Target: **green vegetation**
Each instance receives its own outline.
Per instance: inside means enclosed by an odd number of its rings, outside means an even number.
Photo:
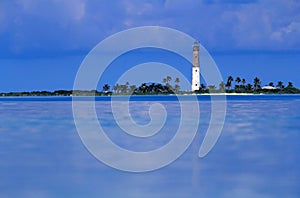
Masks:
[[[300,94],[300,90],[295,87],[294,87],[292,82],[288,82],[288,86],[284,86],[284,84],[282,81],[278,81],[276,86],[275,87],[273,82],[268,83],[266,86],[261,86],[261,80],[257,77],[256,76],[253,80],[253,84],[249,83],[247,83],[246,79],[238,77],[234,79],[231,75],[227,79],[226,85],[224,82],[220,82],[218,89],[213,85],[208,85],[207,87],[204,85],[202,83],[200,89],[195,93],[243,93],[262,94],[260,93],[267,94]],[[233,86],[233,82],[235,82],[234,88]]]
[[[140,86],[132,85],[128,82],[124,84],[117,84],[111,87],[109,84],[104,84],[101,91],[95,90],[57,90],[52,92],[48,91],[17,92],[1,93],[0,92],[0,96],[76,96],[99,96],[122,95],[152,95],[175,94],[191,94],[195,93],[199,94],[206,93],[234,93],[273,94],[300,94],[300,90],[294,87],[292,82],[288,82],[286,87],[282,81],[278,81],[276,85],[272,82],[269,83],[265,86],[261,86],[261,81],[257,76],[253,80],[253,84],[247,83],[246,79],[238,77],[234,79],[232,76],[228,76],[226,83],[222,81],[218,86],[214,85],[209,85],[201,84],[199,90],[195,91],[180,91],[180,78],[176,78],[172,84],[172,77],[166,76],[162,81],[162,83],[142,83]]]

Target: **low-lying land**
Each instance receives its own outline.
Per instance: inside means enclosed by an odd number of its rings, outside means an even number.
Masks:
[[[112,87],[108,84],[104,84],[101,91],[99,90],[64,90],[48,91],[14,92],[0,93],[0,96],[68,96],[99,96],[122,95],[161,95],[180,94],[184,95],[189,94],[300,94],[300,89],[294,87],[292,82],[288,82],[288,86],[284,86],[283,81],[278,81],[276,87],[273,82],[271,82],[264,86],[261,86],[261,82],[259,78],[255,77],[252,84],[250,83],[246,83],[246,79],[238,77],[234,80],[232,76],[229,76],[225,84],[222,80],[218,86],[218,88],[214,85],[209,85],[207,86],[203,84],[199,85],[199,90],[193,91],[181,91],[179,85],[180,79],[175,77],[174,84],[171,83],[172,79],[170,76],[168,76],[162,80],[163,84],[159,83],[143,83],[139,86],[131,85],[127,82],[124,84],[117,84]]]

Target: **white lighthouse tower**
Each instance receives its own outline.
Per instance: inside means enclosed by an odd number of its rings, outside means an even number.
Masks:
[[[196,41],[195,40],[193,47],[193,57],[192,74],[192,91],[199,90],[200,86],[200,71],[199,54],[199,43]]]

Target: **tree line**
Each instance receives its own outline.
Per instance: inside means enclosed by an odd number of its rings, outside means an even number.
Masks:
[[[99,96],[122,95],[145,95],[172,94],[179,93],[180,89],[179,83],[180,79],[176,77],[172,86],[172,77],[168,76],[166,78],[162,79],[162,83],[142,83],[140,86],[132,85],[128,82],[124,84],[115,84],[112,88],[109,84],[105,84],[102,86],[102,90],[56,90],[52,92],[50,91],[43,91],[21,92],[16,92],[0,93],[2,97],[3,96],[95,96]]]
[[[201,84],[200,89],[195,92],[200,93],[253,93],[257,94],[262,93],[271,93],[269,94],[275,93],[282,94],[287,93],[291,94],[296,93],[300,93],[300,90],[295,87],[294,87],[292,82],[287,82],[289,83],[285,86],[283,82],[279,81],[275,84],[274,82],[270,82],[264,86],[262,86],[262,84],[261,80],[257,77],[254,78],[252,83],[248,82],[247,82],[245,78],[236,77],[235,80],[232,76],[228,76],[227,81],[225,81],[227,82],[221,81],[217,88],[215,85],[208,85],[207,87],[203,84]]]
[[[132,85],[128,82],[124,84],[120,84],[118,83],[111,87],[109,84],[105,84],[102,86],[102,90],[56,90],[52,92],[50,91],[15,92],[1,93],[0,97],[1,96],[71,96],[75,95],[86,96],[99,96],[122,95],[148,95],[171,94],[177,94],[208,93],[252,93],[256,94],[263,93],[275,94],[273,93],[283,94],[287,93],[289,94],[300,93],[300,90],[293,86],[293,82],[288,82],[286,86],[281,80],[276,83],[272,82],[267,83],[268,89],[263,88],[261,80],[257,76],[253,79],[252,83],[246,81],[246,79],[238,77],[234,78],[232,76],[228,76],[227,80],[220,82],[218,86],[214,85],[209,85],[201,84],[199,90],[193,91],[186,90],[182,92],[180,85],[179,86],[180,80],[178,77],[174,79],[170,76],[166,76],[166,77],[162,79],[162,83],[142,83],[140,86]]]
[[[124,84],[118,84],[118,83],[112,87],[112,90],[110,90],[110,85],[106,84],[102,87],[102,91],[105,92],[111,92],[111,94],[126,94],[131,94],[135,95],[146,94],[166,94],[177,93],[181,90],[179,84],[180,80],[177,76],[174,81],[174,83],[172,86],[172,77],[168,76],[166,76],[166,77],[162,79],[162,83],[143,83],[139,86],[133,85],[130,85],[129,81]]]

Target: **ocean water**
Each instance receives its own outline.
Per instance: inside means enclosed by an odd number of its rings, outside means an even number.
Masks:
[[[253,198],[300,197],[300,95],[259,95],[233,96],[229,95],[227,99],[227,112],[222,133],[217,143],[205,158],[198,158],[199,149],[209,125],[211,110],[210,96],[198,96],[201,115],[196,136],[186,151],[176,160],[167,166],[157,170],[143,173],[132,173],[114,169],[97,160],[87,149],[82,142],[74,124],[71,97],[52,97],[0,98],[0,197],[208,197]],[[180,104],[175,96],[139,96],[130,98],[130,112],[133,120],[140,125],[144,125],[150,122],[149,109],[152,104],[159,103],[164,106],[167,113],[165,125],[155,136],[147,138],[137,138],[124,133],[115,121],[110,106],[110,97],[104,97],[96,98],[95,106],[99,121],[107,135],[111,140],[121,147],[140,152],[152,150],[160,147],[167,143],[175,134],[180,122]]]

